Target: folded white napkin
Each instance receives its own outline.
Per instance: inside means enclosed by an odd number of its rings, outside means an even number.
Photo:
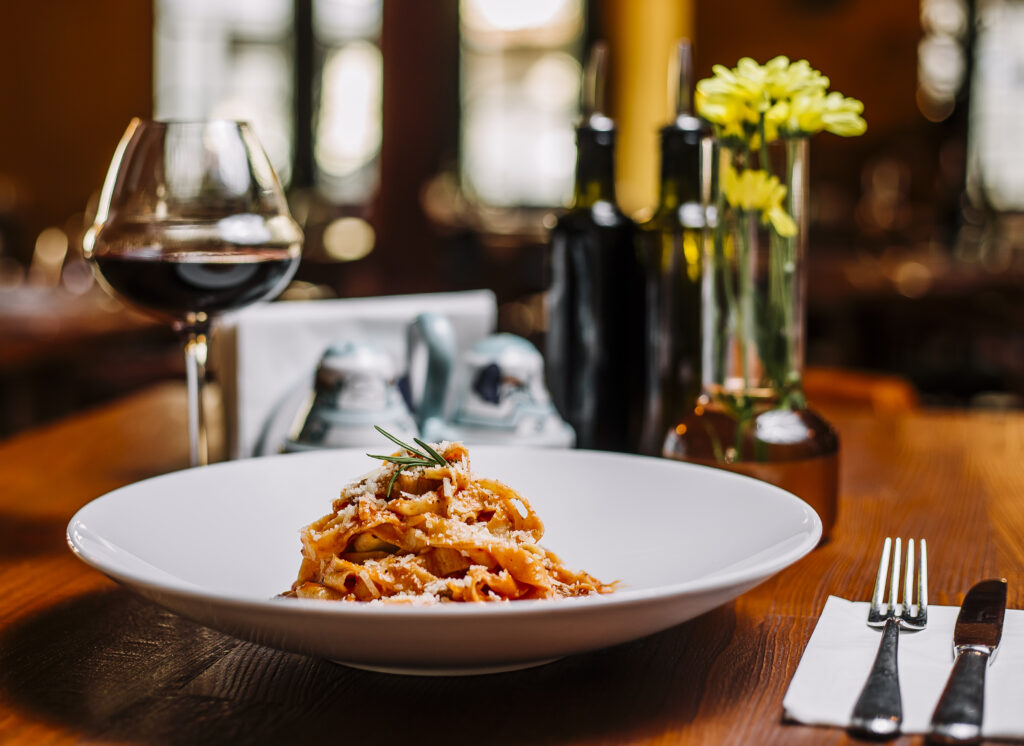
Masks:
[[[845,727],[875,658],[882,632],[866,627],[868,602],[852,602],[836,597],[829,597],[792,680],[783,702],[786,718],[804,723]],[[931,715],[944,687],[953,664],[953,631],[959,608],[944,606],[929,606],[928,628],[918,632],[900,631],[898,658],[905,733],[922,733],[927,731]],[[1001,643],[987,671],[983,733],[987,738],[1022,738],[1024,732],[1024,610],[1006,610]]]
[[[223,392],[227,449],[230,459],[271,454],[279,450],[312,391],[316,367],[324,351],[332,344],[348,341],[371,342],[389,353],[399,371],[406,365],[406,327],[418,314],[429,311],[449,317],[455,332],[457,358],[494,330],[497,313],[495,295],[489,290],[351,299],[282,302],[252,306],[225,318],[215,332],[210,356]],[[448,392],[459,390],[462,366],[457,359]]]

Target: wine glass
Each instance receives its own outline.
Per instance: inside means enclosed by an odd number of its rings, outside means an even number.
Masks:
[[[208,459],[202,393],[208,339],[215,316],[277,295],[287,285],[299,263],[303,234],[291,215],[273,167],[247,123],[227,120],[192,121],[150,121],[133,118],[116,149],[101,192],[95,220],[83,238],[83,251],[108,291],[149,314],[170,323],[183,339],[186,359],[190,466],[205,465]]]

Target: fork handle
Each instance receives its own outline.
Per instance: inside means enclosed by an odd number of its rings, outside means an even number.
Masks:
[[[891,617],[885,621],[878,651],[872,668],[851,715],[850,729],[857,734],[869,736],[889,736],[899,732],[902,721],[902,705],[897,662],[899,631],[899,621]]]

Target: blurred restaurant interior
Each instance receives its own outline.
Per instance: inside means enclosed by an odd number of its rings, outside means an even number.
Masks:
[[[0,38],[4,116],[0,121],[0,433],[7,435],[182,373],[180,350],[171,330],[121,307],[96,285],[80,244],[117,140],[132,116],[237,118],[251,120],[288,190],[289,203],[306,236],[301,266],[285,298],[343,298],[490,287],[498,297],[498,327],[542,344],[548,229],[571,197],[582,63],[593,40],[609,42],[610,108],[618,123],[617,186],[620,205],[635,218],[649,212],[657,196],[657,131],[667,119],[666,70],[673,45],[683,36],[693,40],[697,78],[746,54],[762,62],[778,54],[812,61],[844,93],[864,101],[868,132],[852,140],[818,137],[812,155],[807,358],[810,368],[878,372],[909,382],[923,406],[1024,407],[1024,147],[1014,117],[1024,110],[1024,6],[1011,0],[762,0],[430,0],[52,0],[43,4],[7,3]]]

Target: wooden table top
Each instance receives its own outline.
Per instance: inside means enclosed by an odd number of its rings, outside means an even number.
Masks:
[[[1009,607],[1021,609],[1024,597],[1024,414],[919,411],[883,416],[853,409],[826,411],[842,439],[840,516],[831,541],[754,590],[701,617],[639,641],[523,671],[487,677],[427,678],[374,674],[238,640],[191,623],[128,592],[76,559],[65,546],[64,529],[75,510],[109,489],[185,466],[184,387],[168,384],[0,444],[0,743],[13,744],[92,742],[174,744],[357,742],[388,743],[814,744],[850,742],[844,731],[782,723],[782,698],[828,594],[866,599],[875,573],[877,548],[886,534],[928,538],[932,604],[958,604],[973,581],[994,575],[1009,578]],[[903,737],[897,743],[921,743],[921,738]]]

